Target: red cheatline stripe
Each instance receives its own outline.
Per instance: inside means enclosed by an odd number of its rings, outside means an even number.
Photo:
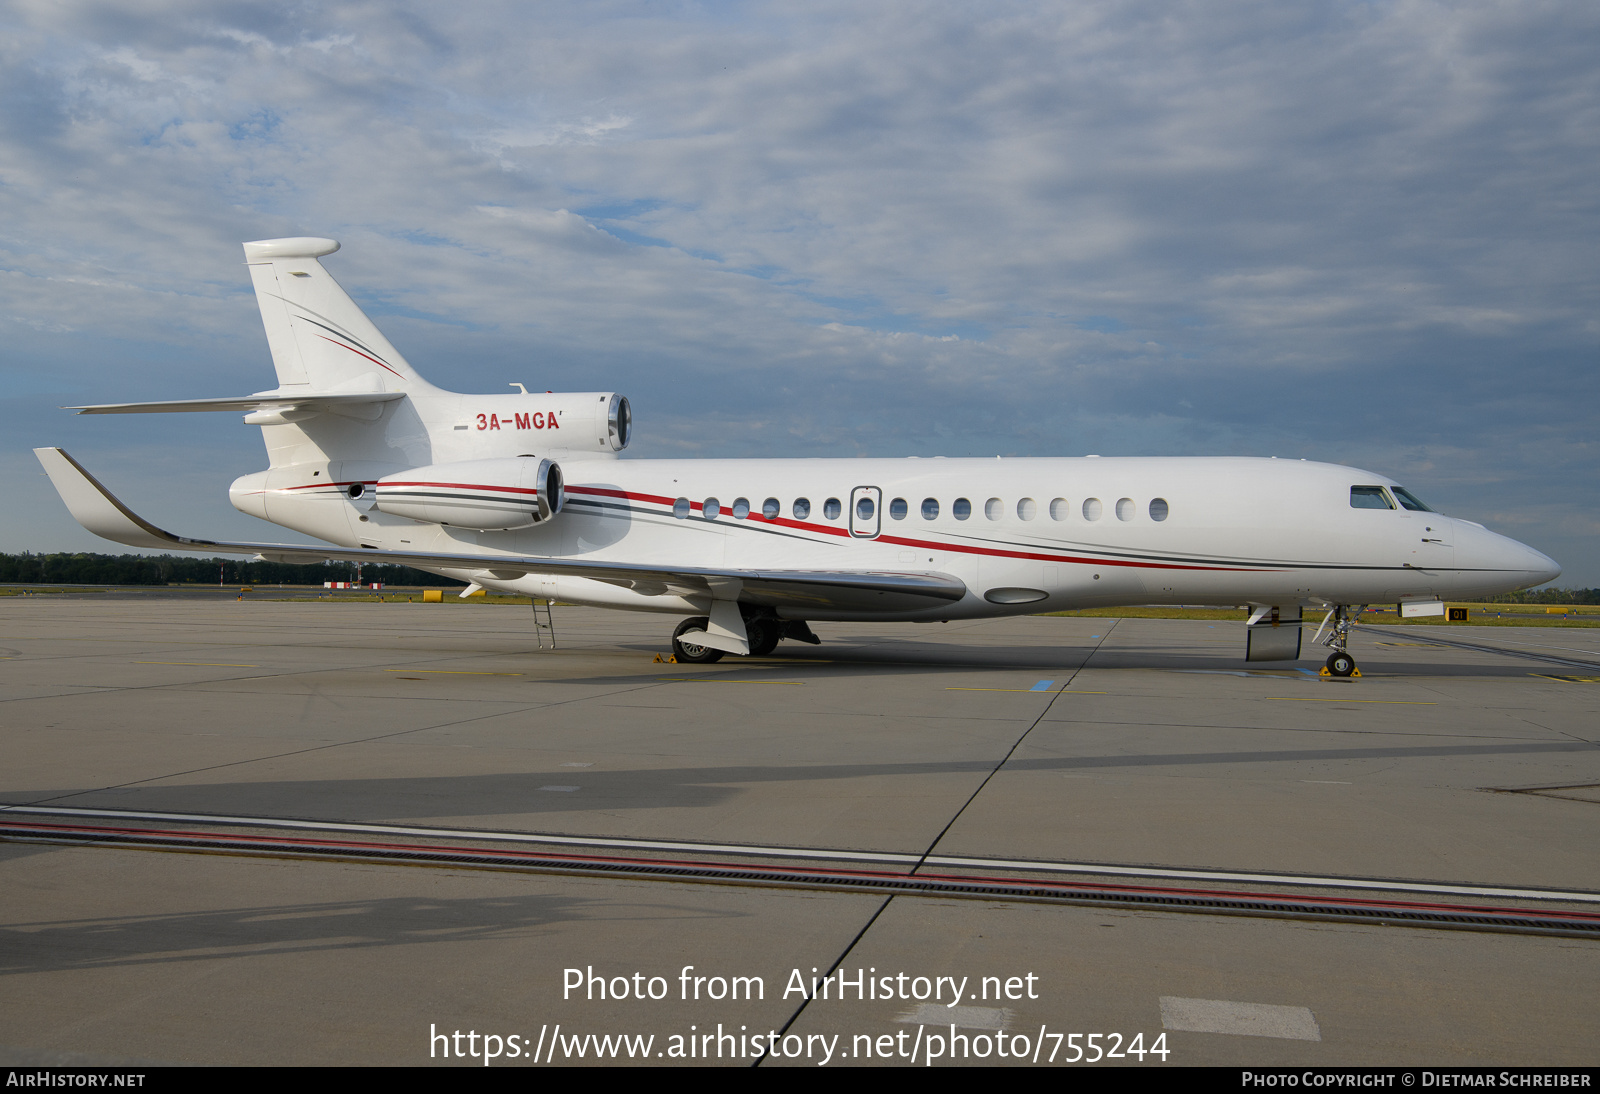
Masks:
[[[877,542],[937,551],[1041,561],[1136,568],[1236,573],[1281,572],[1283,567],[1252,567],[1148,562],[1016,551],[880,535]],[[828,527],[780,517],[770,518],[752,511],[749,520],[811,532],[849,538],[848,529]],[[571,494],[587,494],[650,502],[670,506],[674,500],[654,495],[636,494],[618,490],[568,486],[566,491]],[[703,503],[691,502],[692,510],[703,510]]]
[[[380,360],[356,349],[344,343],[323,335],[317,335],[322,339],[367,359],[399,377],[404,378],[404,376]]]
[[[323,488],[342,488],[359,483],[368,484],[362,480],[350,480],[337,482],[331,481],[325,483],[317,482],[298,486],[284,487],[272,487],[271,491],[293,491]]]
[[[1049,562],[1134,568],[1233,573],[1283,572],[1291,567],[1247,567],[1240,565],[1209,565],[1147,562],[1076,555],[1048,554],[946,543],[885,535],[879,535],[876,542],[936,551]],[[675,498],[604,488],[567,486],[566,493],[647,502],[671,507]],[[782,517],[770,518],[752,511],[749,520],[808,532],[850,538],[848,529],[828,527]],[[378,486],[429,486],[529,494],[537,497],[537,491],[524,488],[437,482],[383,482]],[[353,484],[340,482],[282,488],[288,490],[301,490],[329,486],[341,487]],[[691,502],[692,510],[703,512],[703,502]]]
[[[880,535],[877,541],[929,549],[940,549],[991,556],[1055,562],[1062,562],[1142,568],[1236,572],[1272,572],[1270,568],[1242,568],[1187,564],[1163,563],[1108,559],[1069,555],[1052,555],[959,545],[942,546],[937,543]]]

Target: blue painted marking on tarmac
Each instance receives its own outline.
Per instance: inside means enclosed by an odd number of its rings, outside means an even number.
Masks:
[[[1294,670],[1308,676],[1317,677],[1319,676],[1318,672],[1301,667],[1298,667]]]
[[[1047,691],[1052,687],[1055,682],[1054,680],[1041,680],[1028,690],[1035,692],[1040,692]]]

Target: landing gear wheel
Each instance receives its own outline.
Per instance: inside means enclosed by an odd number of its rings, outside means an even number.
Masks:
[[[691,617],[681,622],[675,630],[672,639],[673,653],[678,663],[707,664],[719,661],[724,656],[723,651],[689,642],[681,641],[679,636],[689,630],[706,631],[709,626],[709,619],[705,617]]]
[[[1351,677],[1355,669],[1355,663],[1352,656],[1345,652],[1335,652],[1326,660],[1326,669],[1332,677],[1346,678]]]
[[[750,656],[765,656],[773,653],[781,638],[780,626],[774,619],[756,618],[746,622]]]

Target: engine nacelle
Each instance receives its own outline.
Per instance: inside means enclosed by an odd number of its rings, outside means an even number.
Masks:
[[[375,506],[382,512],[424,522],[478,530],[507,530],[528,527],[554,517],[564,505],[564,485],[559,465],[548,459],[528,456],[474,460],[424,466],[378,479]]]
[[[440,436],[464,457],[478,459],[518,455],[531,449],[547,452],[557,448],[576,453],[612,454],[626,448],[631,437],[632,417],[629,401],[619,393],[594,392],[586,393],[534,393],[491,395],[461,395],[456,399],[454,426]]]

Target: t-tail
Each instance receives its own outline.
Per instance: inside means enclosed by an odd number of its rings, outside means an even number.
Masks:
[[[337,241],[320,237],[291,237],[243,244],[278,383],[275,388],[243,396],[73,407],[83,414],[244,411],[244,423],[261,427],[270,467],[235,480],[228,495],[242,512],[334,542],[379,540],[380,525],[391,531],[412,521],[449,528],[489,531],[514,529],[549,520],[563,505],[561,461],[610,458],[627,445],[632,424],[628,401],[616,392],[536,392],[517,382],[505,394],[460,394],[436,387],[420,376],[318,261],[340,249]]]
[[[418,375],[317,259],[340,249],[337,240],[315,237],[297,237],[243,243],[244,250],[281,392],[291,393],[298,387],[309,393],[398,391],[423,393],[436,390]]]

